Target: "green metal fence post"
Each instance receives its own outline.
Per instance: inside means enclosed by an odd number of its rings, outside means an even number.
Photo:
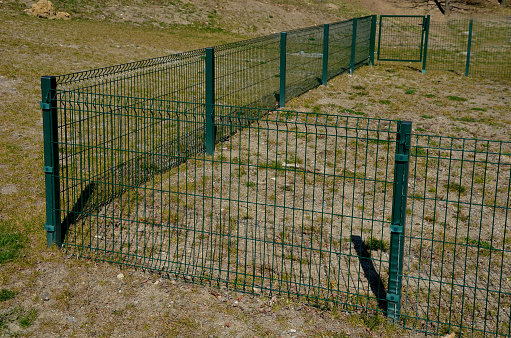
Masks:
[[[430,15],[427,15],[425,22],[423,27],[425,35],[425,38],[423,50],[423,58],[422,73],[424,74],[426,70],[427,58],[428,47],[429,39],[430,19]]]
[[[56,91],[56,77],[52,76],[43,76],[41,79],[41,86],[42,96],[41,105],[43,116],[44,152],[44,165],[46,197],[46,218],[45,229],[47,232],[47,245],[58,244],[62,243],[62,232],[60,214],[60,193],[59,170],[58,124]]]
[[[287,50],[287,32],[281,32],[280,39],[280,82],[279,103],[279,107],[285,107],[285,100],[286,78],[286,72]]]
[[[351,54],[350,70],[350,74],[353,74],[354,72],[355,61],[356,51],[356,46],[357,26],[357,18],[354,18],[353,21],[352,37]]]
[[[467,49],[467,54],[466,63],[465,76],[468,77],[469,75],[470,62],[471,48],[472,43],[473,27],[473,20],[471,19],[469,23],[469,31]]]
[[[327,85],[328,77],[328,63],[329,43],[329,24],[325,24],[324,26],[323,53],[323,62],[322,85],[326,86]]]
[[[394,175],[394,183],[392,207],[392,216],[390,230],[389,277],[387,299],[387,316],[395,321],[400,319],[402,279],[404,249],[404,242],[406,211],[409,161],[411,122],[407,121],[399,121],[398,127]]]
[[[370,43],[369,60],[369,64],[370,66],[374,66],[374,59],[375,49],[376,37],[377,17],[377,15],[372,15],[371,20],[371,28]]]
[[[215,68],[214,55],[214,48],[209,46],[206,50],[206,118],[205,116],[206,130],[205,141],[206,153],[213,156],[214,152],[216,134],[215,132],[216,130],[214,122],[215,106],[214,108],[215,100],[215,73],[214,66]]]

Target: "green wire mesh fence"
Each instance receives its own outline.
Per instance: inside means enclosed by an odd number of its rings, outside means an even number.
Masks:
[[[117,153],[119,157],[136,158],[143,152],[146,160],[132,169],[153,174],[143,183],[121,178],[124,173],[86,178],[61,177],[67,181],[73,181],[90,195],[108,196],[109,201],[99,208],[82,211],[69,225],[62,245],[67,250],[80,256],[150,269],[181,276],[209,285],[228,285],[242,291],[261,293],[275,292],[305,296],[314,302],[332,301],[360,308],[384,311],[385,290],[383,282],[387,277],[388,254],[380,247],[389,241],[389,221],[384,218],[389,215],[392,201],[384,198],[392,188],[393,150],[397,122],[393,121],[222,106],[215,107],[223,117],[222,129],[237,125],[246,126],[218,145],[214,157],[201,152],[185,153],[195,144],[193,139],[181,138],[172,152],[154,147],[170,134],[180,134],[180,122],[203,125],[204,105],[159,101],[145,111],[134,109],[129,114],[132,128],[141,131],[130,136],[133,147],[104,146],[93,139],[81,144],[92,154],[98,154],[100,158],[74,156],[62,162],[65,171],[72,162],[78,167],[97,167],[104,153]],[[111,128],[128,122],[122,115],[105,116],[100,124],[108,126],[103,132],[112,140],[119,138],[116,133],[110,134]],[[181,163],[166,171],[157,170],[162,163]],[[62,214],[72,214],[75,210],[71,205],[62,204]],[[110,190],[125,191],[113,199]]]
[[[461,19],[453,20],[443,23],[431,22],[428,51],[427,68],[433,70],[452,70],[463,74],[485,76],[496,78],[511,78],[511,18],[475,18],[473,19]]]
[[[412,134],[409,122],[296,112],[282,109],[287,101],[341,73],[373,62],[376,34],[376,16],[320,26],[165,57],[57,77],[42,77],[42,102],[44,130],[48,244],[54,243],[79,256],[148,269],[207,285],[224,286],[257,294],[279,293],[303,297],[318,305],[338,304],[346,308],[385,314],[405,327],[431,334],[451,333],[510,336],[511,270],[507,262],[511,253],[508,224],[511,154],[510,143]]]
[[[445,22],[431,21],[429,16],[389,16],[381,15],[380,20],[380,25],[378,45],[378,61],[397,61],[422,62],[422,72],[429,70],[444,70],[453,71],[467,76],[471,75],[484,76],[495,78],[511,78],[511,18],[500,17],[492,18],[462,18],[452,19]]]
[[[402,307],[405,326],[429,333],[438,334],[456,333],[462,336],[510,336],[511,296],[511,268],[509,261],[511,254],[511,235],[509,210],[511,185],[511,142],[506,142],[424,135],[412,135],[410,182],[408,201],[409,220],[405,237],[405,260]]]

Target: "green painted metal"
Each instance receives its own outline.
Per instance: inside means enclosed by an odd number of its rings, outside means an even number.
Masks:
[[[44,163],[43,170],[45,174],[46,202],[46,218],[45,229],[47,232],[47,245],[50,246],[62,243],[62,231],[60,215],[59,151],[58,138],[58,119],[57,115],[56,76],[43,76],[41,79],[41,88],[42,96],[41,105],[43,116]]]
[[[287,70],[286,72],[287,64],[287,32],[281,32],[280,37],[280,68],[279,66],[280,74],[279,73],[280,80],[279,103],[279,107],[285,107],[286,97],[286,78]]]
[[[410,15],[381,15],[380,18],[377,60],[384,61],[417,62],[422,62],[425,30],[426,20],[426,16]]]
[[[427,15],[425,21],[424,27],[425,35],[424,39],[423,56],[422,73],[424,74],[426,70],[427,62],[427,57],[429,40],[430,20],[431,20],[430,15]]]
[[[369,65],[374,66],[374,59],[376,39],[377,21],[377,15],[372,15],[371,18],[371,29],[370,42],[369,61]]]
[[[215,115],[215,62],[214,48],[210,47],[206,49],[206,61],[205,74],[206,78],[205,82],[206,90],[206,101],[205,132],[205,143],[206,153],[211,156],[214,155],[215,142],[216,138]]]
[[[469,75],[470,67],[471,49],[472,45],[473,27],[473,20],[470,20],[469,27],[468,37],[467,48],[466,66],[465,69],[465,76],[468,77]]]
[[[322,57],[323,61],[322,82],[322,85],[326,86],[327,85],[328,77],[328,67],[329,45],[329,28],[330,28],[329,24],[325,24],[324,26],[323,37],[323,53]]]
[[[355,64],[357,41],[357,28],[358,18],[354,18],[353,20],[352,39],[351,47],[350,70],[350,74],[353,74],[355,69]]]
[[[387,306],[387,313],[388,317],[396,322],[400,320],[401,308],[402,277],[404,254],[404,242],[406,218],[407,193],[408,183],[409,161],[410,147],[411,127],[412,123],[408,121],[400,121],[397,126],[397,134],[395,160],[393,197],[392,204],[392,218],[390,228],[389,277],[388,281]]]

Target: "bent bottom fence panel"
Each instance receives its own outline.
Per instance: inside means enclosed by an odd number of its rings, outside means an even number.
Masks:
[[[410,215],[405,240],[405,264],[403,276],[403,296],[402,300],[404,325],[427,333],[442,334],[454,332],[463,336],[510,336],[511,280],[511,235],[510,230],[511,217],[509,213],[511,186],[511,143],[424,135],[412,135],[410,179],[408,211]]]
[[[383,120],[227,107],[217,106],[217,113],[222,116],[226,127],[236,124],[247,126],[217,145],[214,157],[198,153],[178,154],[177,165],[167,171],[157,172],[141,186],[122,181],[124,194],[102,199],[109,202],[81,213],[69,228],[62,247],[77,255],[160,271],[174,275],[181,275],[196,282],[230,286],[239,290],[257,293],[275,292],[306,296],[313,302],[331,301],[374,310],[385,310],[385,285],[388,275],[389,216],[392,202],[388,197],[392,187],[396,122]],[[138,138],[137,143],[150,142],[162,131],[156,117],[163,115],[171,125],[177,125],[184,116],[161,111],[142,112],[133,110],[129,114],[131,119],[156,119],[147,124],[146,138]],[[118,184],[115,178],[98,175],[86,179],[79,177],[62,177],[62,185],[94,186],[100,191],[110,191],[99,187]],[[200,121],[197,105],[192,104],[185,114],[188,121]],[[149,158],[164,158],[174,156],[153,147],[153,153],[144,154]],[[108,154],[120,150],[90,145],[89,151]],[[123,149],[127,158],[140,156],[136,147]],[[77,154],[73,161],[84,161]],[[78,210],[60,210],[65,214]]]

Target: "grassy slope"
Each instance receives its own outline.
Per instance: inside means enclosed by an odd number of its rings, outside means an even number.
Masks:
[[[15,233],[3,242],[8,244],[9,252],[19,252],[18,258],[0,263],[0,288],[14,289],[19,294],[13,299],[0,303],[0,308],[14,310],[16,304],[22,304],[22,308],[0,318],[0,333],[12,320],[30,331],[31,323],[43,332],[58,332],[58,327],[50,321],[30,319],[34,316],[34,309],[43,315],[44,302],[40,301],[41,294],[33,293],[39,283],[47,283],[41,276],[50,278],[53,274],[40,274],[41,267],[54,267],[62,265],[69,269],[60,282],[71,283],[76,277],[75,269],[83,269],[85,275],[91,274],[94,269],[99,269],[98,275],[108,279],[117,274],[111,274],[109,266],[96,267],[88,262],[63,263],[59,253],[46,248],[45,234],[42,228],[45,218],[42,137],[42,119],[38,104],[40,99],[39,80],[41,75],[66,73],[138,60],[246,38],[248,35],[236,35],[219,29],[201,26],[200,21],[184,28],[168,24],[155,25],[173,29],[157,28],[151,20],[143,20],[140,24],[119,23],[101,19],[101,13],[86,14],[80,10],[82,2],[78,1],[69,2],[69,11],[83,18],[67,22],[39,19],[23,15],[20,10],[27,5],[22,2],[3,1],[0,5],[0,99],[2,106],[0,116],[0,232],[4,234]],[[53,309],[64,313],[69,312],[69,299],[86,307],[90,305],[82,300],[79,290],[70,289],[73,298],[62,289],[55,298],[59,300]],[[339,7],[338,18],[367,13],[366,9],[345,5],[338,1],[333,1]],[[107,318],[105,323],[94,328],[97,334],[108,332],[108,327],[119,322],[117,317]],[[280,1],[281,5],[306,11],[307,5],[301,0]],[[269,29],[265,20],[254,19],[254,23],[261,21],[259,32]],[[221,313],[231,306],[221,304],[211,310]],[[364,320],[357,318],[354,325],[369,326]],[[137,274],[132,280],[141,281],[148,278]],[[313,312],[306,320],[319,320]],[[184,329],[190,325],[183,316]],[[23,242],[23,250],[14,242]],[[181,297],[178,289],[172,297]],[[115,289],[107,279],[104,283]],[[92,319],[88,324],[95,325],[96,321]],[[314,11],[322,11],[315,4]],[[384,329],[386,325],[380,324],[378,329]],[[85,328],[74,332],[88,332]],[[129,321],[129,317],[123,316],[124,321]],[[155,324],[148,324],[150,331]],[[223,19],[218,16],[219,26]],[[54,1],[58,6],[64,2]],[[193,322],[201,318],[192,317]]]

